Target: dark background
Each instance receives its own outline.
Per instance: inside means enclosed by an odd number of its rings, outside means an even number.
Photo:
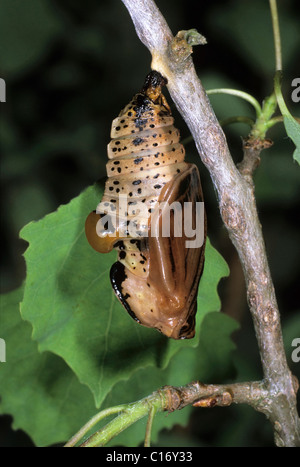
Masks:
[[[1,197],[1,291],[6,292],[18,287],[25,277],[25,264],[22,256],[26,243],[18,239],[18,231],[27,223],[40,218],[70,200],[95,181],[105,175],[106,151],[112,120],[140,87],[150,68],[151,57],[148,51],[138,40],[128,13],[120,0],[48,0],[0,0],[0,77],[6,81],[6,102],[0,105]],[[233,87],[251,93],[261,102],[272,90],[274,63],[273,40],[267,0],[223,0],[188,2],[181,0],[158,0],[157,4],[175,35],[178,30],[195,28],[207,38],[208,44],[194,48],[193,57],[196,69],[206,88]],[[265,236],[266,246],[281,312],[287,355],[294,373],[299,375],[299,364],[291,363],[292,339],[300,336],[299,305],[299,168],[292,158],[294,146],[284,132],[282,125],[276,125],[268,135],[274,142],[274,147],[262,153],[262,161],[255,176],[258,210]],[[253,329],[246,305],[244,281],[239,261],[220,219],[216,198],[209,175],[196,153],[194,143],[186,145],[188,159],[197,163],[200,168],[208,218],[208,231],[212,242],[230,265],[231,275],[219,285],[223,311],[239,321],[242,329],[234,336],[237,346],[235,358],[237,380],[261,378],[259,357]],[[272,434],[263,416],[246,407],[233,407],[229,409],[196,410],[187,429],[178,428],[161,434],[160,445],[257,446],[272,446]],[[287,105],[299,117],[299,104],[293,104],[290,97],[292,79],[300,76],[298,33],[300,29],[295,0],[278,1],[283,47],[284,81],[283,90]],[[234,97],[217,95],[211,97],[218,119],[241,114],[254,117],[253,108]],[[30,446],[31,442],[24,433],[10,430],[11,418],[5,415],[0,426],[0,446]],[[241,137],[247,136],[248,127],[240,124],[224,128],[235,162],[241,159]],[[173,106],[174,115],[183,139],[189,136],[187,127]]]

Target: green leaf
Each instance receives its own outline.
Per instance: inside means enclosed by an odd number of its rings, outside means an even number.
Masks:
[[[124,403],[133,401],[165,385],[172,385],[177,386],[184,385],[196,379],[205,382],[215,381],[219,382],[229,377],[232,370],[232,362],[231,357],[234,346],[229,336],[237,329],[237,323],[232,319],[221,313],[210,313],[204,318],[200,332],[200,343],[197,349],[187,347],[174,356],[167,368],[163,371],[159,368],[154,368],[142,370],[134,374],[132,378],[126,383],[117,385],[108,396],[104,403],[105,407],[115,405],[120,402]],[[189,406],[181,410],[170,413],[163,412],[156,415],[152,429],[151,444],[157,443],[159,437],[159,432],[163,429],[170,429],[176,424],[187,426],[192,410],[197,410]],[[144,418],[123,432],[110,442],[109,445],[122,445],[134,447],[142,443],[144,439],[147,418]]]
[[[53,12],[49,1],[32,0],[28,1],[18,0],[1,0],[0,5],[0,47],[1,67],[2,71],[6,74],[18,72],[25,70],[34,65],[54,38],[61,30],[61,25],[57,17]]]
[[[1,338],[5,340],[6,346],[6,363],[0,363],[0,393],[1,397],[0,408],[0,414],[11,414],[14,420],[13,429],[21,429],[27,432],[38,446],[44,446],[65,441],[96,412],[93,398],[86,386],[79,383],[74,373],[70,370],[62,359],[48,352],[40,354],[37,348],[37,344],[31,340],[31,324],[22,321],[19,310],[19,303],[22,299],[23,293],[23,287],[12,292],[1,296],[1,307],[0,311],[1,327]]]
[[[200,381],[221,381],[230,377],[233,369],[232,360],[232,351],[235,347],[230,338],[231,333],[237,329],[237,324],[232,318],[220,313],[210,313],[205,317],[201,330],[201,343],[196,351],[191,348],[186,348],[176,354],[168,366],[163,371],[159,368],[144,369],[137,372],[126,382],[117,384],[108,395],[101,408],[111,407],[122,403],[130,403],[143,397],[165,385],[181,386],[195,379],[195,374]],[[161,412],[155,415],[151,436],[151,445],[158,441],[161,429],[169,429],[178,424],[185,427],[188,423],[193,407],[188,406],[181,410],[170,413]],[[146,416],[121,433],[109,442],[108,446],[121,445],[132,447],[140,446],[144,440],[147,421]],[[84,439],[105,426],[114,416],[98,423]],[[182,442],[177,445],[185,446]]]
[[[7,348],[7,362],[1,364],[0,377],[1,397],[0,414],[12,414],[14,419],[13,428],[25,430],[38,447],[66,441],[96,412],[92,396],[87,388],[79,383],[76,377],[62,359],[48,352],[38,353],[37,344],[31,340],[31,326],[20,318],[19,305],[23,295],[23,287],[17,290],[2,296],[0,313],[1,325],[1,338],[5,340]],[[202,335],[200,347],[196,352],[190,348],[176,354],[164,372],[160,368],[139,370],[125,383],[118,383],[108,395],[102,408],[136,400],[166,384],[182,385],[196,377],[205,382],[211,378],[220,380],[227,376],[231,368],[231,352],[234,347],[229,335],[236,329],[237,325],[232,319],[219,313],[212,313],[205,318],[201,329]],[[187,425],[193,407],[189,407],[171,414],[161,413],[156,416],[152,433],[152,443],[156,442],[159,431],[163,428],[170,428],[176,424]],[[110,444],[137,446],[142,443],[145,435],[146,417],[115,438]]]
[[[38,353],[36,343],[30,340],[31,326],[20,319],[18,306],[23,294],[22,289],[2,297],[1,332],[7,343],[8,362],[1,366],[1,413],[11,413],[14,417],[14,427],[23,429],[41,446],[65,441],[85,423],[96,411],[91,393],[83,386],[62,359],[53,354],[61,355],[93,392],[97,402],[106,407],[139,399],[166,384],[183,385],[197,377],[205,381],[224,378],[230,367],[230,356],[233,345],[229,337],[236,325],[231,319],[221,314],[210,312],[219,309],[220,303],[216,288],[219,278],[228,273],[227,265],[217,252],[208,244],[206,255],[206,266],[199,290],[199,310],[197,320],[197,338],[183,342],[171,341],[154,331],[140,326],[130,319],[113,295],[108,279],[108,271],[115,255],[97,255],[88,245],[82,227],[87,214],[99,201],[102,191],[97,187],[91,187],[69,203],[38,222],[32,222],[22,230],[22,236],[31,243],[25,255],[28,273],[22,306],[22,314],[33,323],[33,336],[39,343],[39,347],[44,353]],[[170,428],[176,423],[187,424],[192,408],[186,408],[171,415],[161,414],[156,417],[152,436],[155,441],[161,428]],[[134,447],[143,441],[146,418],[119,436],[117,442]],[[106,312],[108,307],[116,316],[114,325]],[[100,335],[104,328],[104,340]]]
[[[101,197],[100,187],[90,187],[79,196],[38,222],[32,222],[22,229],[21,236],[30,243],[25,255],[27,269],[27,278],[21,312],[24,319],[30,321],[33,327],[33,338],[38,342],[40,351],[50,351],[62,357],[73,370],[81,382],[88,385],[94,396],[98,408],[117,383],[128,380],[136,371],[147,368],[166,368],[175,354],[186,348],[196,348],[201,340],[201,328],[204,317],[209,313],[220,309],[217,287],[220,278],[228,274],[228,268],[224,260],[211,246],[208,241],[206,252],[206,263],[199,289],[196,338],[185,341],[172,341],[153,330],[141,326],[129,317],[114,295],[109,280],[109,270],[116,257],[114,253],[106,255],[97,254],[88,244],[84,231],[84,224],[86,217],[97,205]]]
[[[284,123],[287,134],[291,139],[295,145],[297,147],[296,148],[293,154],[293,158],[300,164],[300,124],[290,115],[284,115]]]

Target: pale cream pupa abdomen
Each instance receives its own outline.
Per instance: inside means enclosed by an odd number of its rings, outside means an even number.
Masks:
[[[188,248],[186,241],[189,240],[182,229],[183,234],[179,237],[174,234],[174,212],[170,210],[170,231],[168,237],[161,235],[164,211],[157,208],[165,203],[169,206],[176,202],[182,206],[186,203],[191,203],[191,223],[195,226],[196,204],[203,202],[199,172],[197,167],[184,161],[185,151],[180,141],[179,131],[174,127],[174,121],[169,107],[160,89],[167,82],[158,72],[152,71],[146,78],[144,86],[113,121],[111,132],[111,141],[108,145],[107,179],[103,197],[96,210],[89,215],[86,221],[86,231],[87,239],[94,249],[101,253],[109,252],[114,248],[118,250],[118,261],[112,265],[110,276],[113,288],[118,298],[131,316],[142,325],[157,329],[167,336],[175,339],[192,338],[195,332],[195,316],[197,309],[197,291],[204,264],[204,255],[206,231],[206,221],[204,218],[204,242],[196,248]],[[112,218],[117,219],[117,223],[109,223]],[[122,202],[127,199],[127,205]],[[184,224],[184,218],[180,221]]]

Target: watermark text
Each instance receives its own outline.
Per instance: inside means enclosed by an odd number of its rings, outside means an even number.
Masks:
[[[300,361],[300,337],[298,338],[294,338],[291,345],[293,345],[291,346],[296,348],[292,351],[291,358],[294,363],[299,363]]]
[[[204,241],[205,219],[204,202],[185,202],[181,203],[176,201],[170,204],[166,202],[157,203],[153,209],[149,209],[143,201],[136,201],[128,200],[126,195],[120,195],[117,205],[107,202],[101,202],[97,207],[96,212],[101,215],[96,227],[96,232],[99,237],[110,236],[114,236],[117,230],[119,238],[124,238],[129,237],[133,238],[150,237],[185,237],[185,248],[198,248],[202,246]]]
[[[291,85],[295,88],[292,92],[291,97],[292,101],[295,103],[299,103],[300,101],[300,78],[294,78]]]

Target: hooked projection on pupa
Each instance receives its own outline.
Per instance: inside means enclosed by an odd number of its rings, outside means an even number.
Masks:
[[[187,237],[183,228],[181,237],[175,235],[174,211],[169,209],[170,223],[169,236],[163,236],[161,232],[164,208],[158,211],[158,205],[170,206],[175,201],[183,207],[188,201],[192,207],[189,220],[195,228],[196,204],[203,202],[203,198],[198,167],[184,161],[185,151],[180,141],[179,131],[173,126],[174,121],[168,104],[161,90],[167,81],[155,70],[147,75],[143,89],[135,95],[130,102],[112,122],[111,141],[108,146],[107,180],[103,197],[96,211],[91,212],[86,221],[86,235],[91,246],[100,253],[106,253],[115,248],[118,252],[118,261],[112,265],[110,273],[111,283],[116,295],[131,317],[141,324],[158,330],[167,336],[176,339],[193,338],[195,333],[195,316],[197,309],[197,294],[199,282],[203,270],[206,229],[206,221],[204,217],[204,240],[201,245],[195,248],[187,247]],[[127,195],[127,206],[124,210],[121,206],[123,195]],[[138,204],[144,208],[140,213],[134,209]],[[135,232],[130,231],[128,227],[130,223],[136,227]],[[110,217],[118,220],[116,225],[108,221]],[[184,223],[184,217],[179,221]]]

